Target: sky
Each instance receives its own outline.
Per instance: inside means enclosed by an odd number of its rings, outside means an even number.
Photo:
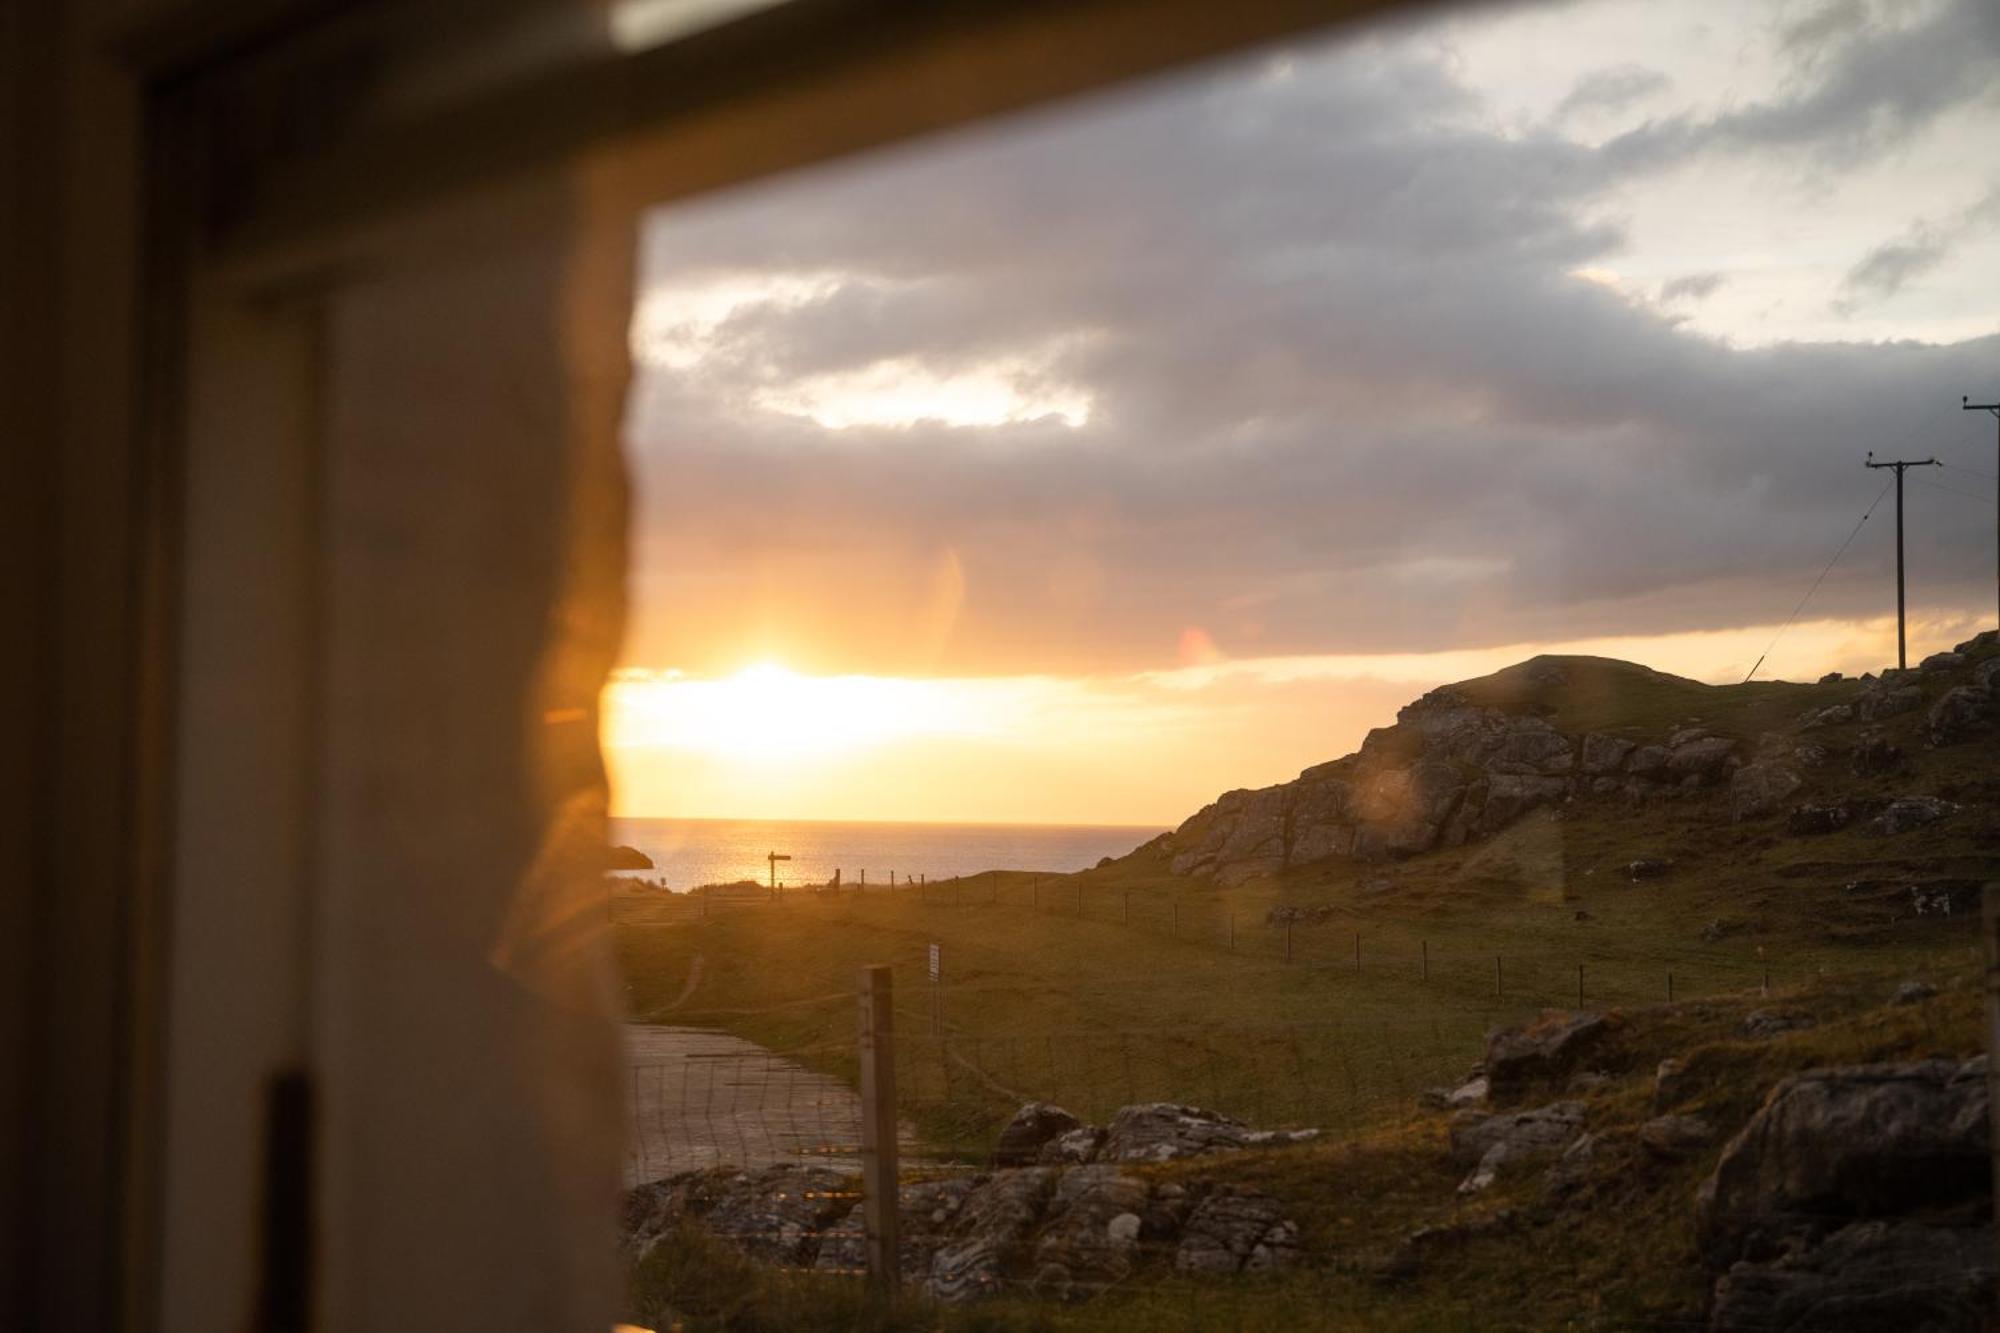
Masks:
[[[1940,458],[1907,488],[1912,654],[1931,652],[1994,622],[1995,421],[1959,405],[2000,396],[2000,7],[1989,0],[1578,0],[1440,13],[1328,34],[672,207],[644,224],[628,444],[636,475],[632,623],[603,719],[619,814],[1174,824],[1226,788],[1269,784],[1346,751],[1422,690],[1546,651],[1603,652],[1710,682],[1794,678],[1894,663],[1894,508],[1864,456]]]

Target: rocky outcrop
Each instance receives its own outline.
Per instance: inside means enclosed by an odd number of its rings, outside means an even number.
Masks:
[[[964,1302],[1023,1288],[1056,1299],[1079,1299],[1129,1276],[1149,1260],[1161,1270],[1214,1274],[1282,1267],[1298,1256],[1299,1231],[1275,1200],[1244,1185],[1156,1182],[1099,1153],[1096,1161],[1067,1168],[1029,1165],[903,1184],[898,1194],[899,1263],[906,1286],[945,1302]],[[677,1227],[692,1223],[767,1263],[827,1272],[858,1272],[866,1266],[866,1246],[858,1177],[840,1171],[786,1164],[754,1172],[697,1170],[629,1190],[623,1229],[627,1252],[639,1257]],[[1254,1130],[1199,1108],[1157,1103],[1124,1108],[1108,1132],[1085,1125],[1059,1108],[1037,1103],[1024,1107],[1008,1126],[1007,1155],[1042,1155],[1082,1133],[1137,1162],[1153,1162],[1235,1148],[1298,1141],[1307,1135]]]
[[[1777,763],[1759,762],[1742,766],[1735,771],[1730,780],[1731,818],[1736,821],[1763,816],[1778,811],[1804,784],[1804,780],[1795,770]]]
[[[1697,1197],[1696,1230],[1704,1253],[1720,1268],[1741,1259],[1761,1262],[1789,1244],[1815,1239],[1847,1220],[1894,1215],[1985,1199],[1990,1193],[1985,1060],[1961,1064],[1944,1060],[1820,1069],[1780,1082],[1727,1148]]]
[[[1932,746],[1942,746],[1954,744],[1990,727],[1993,719],[1993,695],[1991,689],[1983,685],[1958,685],[1948,690],[1934,703],[1927,716],[1927,728]]]
[[[1567,1079],[1613,1030],[1612,1020],[1603,1015],[1550,1010],[1525,1027],[1497,1029],[1487,1035],[1484,1069],[1490,1095],[1497,1101],[1508,1101],[1537,1084],[1555,1084]]]
[[[617,845],[607,849],[605,853],[605,869],[609,871],[639,871],[655,869],[655,863],[648,855],[636,848],[626,845]]]
[[[1450,1126],[1451,1153],[1455,1164],[1472,1170],[1459,1187],[1460,1194],[1476,1193],[1490,1186],[1502,1171],[1520,1163],[1557,1156],[1584,1133],[1585,1109],[1582,1102],[1564,1101],[1521,1112],[1489,1114],[1468,1110],[1455,1113]]]
[[[1869,1221],[1842,1227],[1818,1246],[1762,1264],[1738,1262],[1715,1283],[1708,1327],[1720,1333],[1827,1330],[1922,1330],[1926,1333],[1976,1333],[1986,1326],[1995,1274],[1993,1229],[1986,1225],[1942,1227],[1911,1222]]]
[[[1909,832],[1949,817],[1957,808],[1954,804],[1932,796],[1913,795],[1896,798],[1867,826],[1867,831],[1878,836],[1893,836]]]
[[[1399,711],[1395,725],[1370,732],[1358,753],[1308,769],[1292,782],[1255,790],[1230,791],[1189,819],[1165,839],[1171,873],[1233,885],[1332,856],[1374,862],[1485,839],[1535,810],[1582,795],[1642,795],[1646,790],[1719,785],[1738,767],[1738,740],[1697,727],[1682,728],[1658,743],[1606,733],[1568,734],[1533,709],[1488,706],[1449,685],[1432,691]],[[1566,688],[1569,672],[1557,659],[1538,659],[1512,670],[1541,690]],[[1643,668],[1617,663],[1622,671],[1664,680]]]
[[[1986,1062],[1984,1056],[1961,1064],[1945,1060],[1818,1069],[1782,1081],[1728,1146],[1696,1197],[1697,1240],[1716,1275],[1708,1325],[1714,1330],[1789,1329],[1977,1330],[1992,1310],[1993,1232],[1986,1223],[1991,1192]]]

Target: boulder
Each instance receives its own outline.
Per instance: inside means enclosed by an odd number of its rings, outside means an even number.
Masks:
[[[1936,988],[1928,983],[1918,980],[1909,980],[1900,984],[1891,997],[1891,1004],[1898,1006],[1905,1006],[1920,1003],[1933,998],[1936,994]]]
[[[1948,690],[1934,703],[1927,716],[1927,729],[1933,746],[1943,746],[1953,744],[1989,727],[1993,716],[1993,697],[1989,688],[1961,685]]]
[[[1863,736],[1850,753],[1849,766],[1854,775],[1866,777],[1889,775],[1903,770],[1907,762],[1903,750],[1878,733]]]
[[[1801,721],[1801,730],[1810,730],[1822,727],[1840,725],[1853,721],[1856,715],[1854,707],[1848,704],[1836,704],[1808,712]]]
[[[1035,1243],[1032,1257],[1037,1287],[1060,1299],[1075,1299],[1129,1276],[1138,1256],[1138,1242],[1150,1193],[1147,1183],[1112,1166],[1083,1166],[1061,1175],[1047,1210],[1047,1220]]]
[[[1924,697],[1922,687],[1914,683],[1904,684],[1885,680],[1866,690],[1855,702],[1856,717],[1865,722],[1879,721],[1916,710],[1922,706]]]
[[[1492,1096],[1509,1099],[1537,1082],[1555,1082],[1565,1078],[1612,1030],[1612,1023],[1602,1015],[1549,1010],[1525,1027],[1497,1029],[1487,1035],[1484,1067]]]
[[[1454,1116],[1450,1131],[1453,1161],[1472,1170],[1459,1186],[1460,1195],[1479,1193],[1491,1185],[1502,1171],[1525,1162],[1559,1155],[1583,1133],[1585,1110],[1582,1102],[1564,1101],[1523,1112],[1489,1115],[1465,1110]]]
[[[1829,834],[1845,827],[1852,819],[1852,811],[1844,805],[1806,803],[1794,807],[1787,816],[1786,828],[1789,833],[1804,836]]]
[[[1837,670],[1823,674],[1817,681],[1818,684],[1823,685],[1837,683],[1844,679],[1843,674]]]
[[[1667,748],[1660,745],[1644,745],[1635,750],[1627,761],[1626,771],[1633,776],[1645,778],[1658,778],[1666,773],[1669,755]]]
[[[1675,1114],[1663,1114],[1643,1122],[1639,1127],[1637,1138],[1642,1148],[1657,1158],[1668,1161],[1677,1161],[1696,1155],[1712,1143],[1715,1137],[1713,1126],[1706,1120],[1698,1116]]]
[[[1805,784],[1803,778],[1794,770],[1777,763],[1759,762],[1746,765],[1736,770],[1730,778],[1731,819],[1738,821],[1767,815],[1777,810]]]
[[[1845,1221],[1962,1204],[1987,1197],[1991,1190],[1986,1079],[1984,1058],[1962,1064],[1944,1060],[1825,1068],[1784,1079],[1729,1144],[1696,1196],[1696,1229],[1702,1251],[1717,1268],[1741,1259],[1764,1260],[1790,1239],[1823,1234]]]
[[[829,1169],[785,1163],[730,1177],[701,1219],[706,1229],[755,1258],[790,1266],[806,1266],[814,1260],[822,1233],[856,1206],[856,1176]]]
[[[1200,1201],[1186,1221],[1175,1257],[1175,1270],[1193,1274],[1225,1274],[1283,1268],[1295,1261],[1298,1251],[1298,1227],[1284,1217],[1278,1201],[1247,1187],[1223,1186]]]
[[[1738,744],[1733,738],[1703,735],[1699,738],[1669,748],[1666,769],[1668,777],[1684,781],[1694,779],[1705,785],[1719,781]]]
[[[1077,1165],[1094,1161],[1103,1143],[1106,1132],[1103,1128],[1085,1125],[1064,1133],[1042,1145],[1036,1160],[1040,1165]]]
[[[1008,1272],[1019,1265],[1029,1237],[1053,1191],[1057,1174],[1052,1168],[1032,1167],[997,1172],[977,1183],[960,1204],[950,1240],[934,1253],[927,1287],[935,1299],[956,1303],[1000,1294]]]
[[[1037,1161],[1044,1145],[1084,1126],[1080,1119],[1062,1108],[1047,1103],[1035,1102],[1022,1106],[1002,1129],[993,1154],[993,1165],[1003,1167],[1031,1165]]]
[[[1738,1262],[1715,1283],[1707,1327],[1720,1333],[1800,1333],[1833,1329],[1874,1333],[1975,1333],[1988,1326],[1995,1275],[1994,1234],[1990,1226],[1939,1227],[1915,1222],[1875,1220],[1843,1226],[1819,1245],[1761,1264]]]
[[[1903,834],[1939,821],[1956,812],[1957,806],[1940,798],[1914,795],[1896,798],[1868,825],[1868,831],[1878,836],[1893,836]]]
[[[1959,669],[1967,665],[1968,659],[1964,653],[1955,651],[1941,651],[1925,657],[1919,664],[1919,670],[1924,673],[1931,674]]]
[[[1986,630],[1955,646],[1953,651],[1968,655],[2000,643],[2000,630]]]
[[[1319,1136],[1316,1129],[1285,1131],[1251,1129],[1239,1120],[1197,1107],[1168,1103],[1149,1103],[1123,1107],[1112,1119],[1095,1160],[1099,1162],[1163,1162],[1215,1152],[1303,1143]]]
[[[1626,867],[1627,878],[1634,882],[1661,878],[1668,874],[1672,867],[1671,861],[1659,858],[1640,858],[1629,863]]]
[[[949,1241],[964,1202],[980,1182],[974,1177],[955,1176],[942,1179],[906,1184],[899,1189],[899,1265],[906,1284],[919,1290],[927,1285],[935,1253]],[[864,1215],[858,1205],[824,1234],[812,1265],[816,1271],[851,1274],[865,1273],[867,1258]]]
[[[1580,767],[1588,775],[1606,775],[1618,772],[1635,749],[1637,743],[1622,738],[1598,733],[1591,733],[1582,738]]]

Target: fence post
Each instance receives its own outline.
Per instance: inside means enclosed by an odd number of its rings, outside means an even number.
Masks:
[[[1672,1003],[1674,998],[1674,983],[1672,970],[1666,971],[1666,999],[1668,1003]]]
[[[899,1280],[898,1211],[898,1178],[892,986],[892,970],[888,966],[872,965],[861,968],[859,999],[859,1052],[862,1107],[861,1128],[862,1197],[865,1254],[870,1283],[885,1290],[894,1290]]]

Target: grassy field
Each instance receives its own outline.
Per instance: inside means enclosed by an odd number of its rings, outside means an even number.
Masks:
[[[1833,978],[1958,974],[1977,965],[1968,905],[2000,849],[2000,770],[1992,740],[1931,750],[1917,710],[1885,727],[1918,766],[1894,777],[1857,777],[1835,761],[1812,773],[1811,798],[1867,808],[1914,790],[1964,803],[1958,817],[1894,839],[1870,836],[1862,821],[1829,836],[1789,836],[1780,817],[1732,823],[1723,789],[1632,805],[1617,797],[1585,798],[1531,813],[1493,839],[1384,865],[1327,860],[1233,889],[1171,875],[1157,845],[1077,875],[990,873],[918,888],[788,892],[775,902],[628,891],[617,900],[618,940],[635,1018],[723,1028],[840,1076],[853,1077],[854,989],[861,965],[896,968],[904,1114],[941,1150],[983,1151],[999,1121],[1024,1099],[1045,1099],[1098,1118],[1133,1100],[1172,1099],[1208,1105],[1268,1124],[1312,1124],[1353,1132],[1400,1111],[1420,1088],[1455,1077],[1476,1060],[1485,1031],[1548,1007],[1629,1007],[1678,998],[1792,989]],[[1601,659],[1562,659],[1566,680],[1558,686],[1525,664],[1455,688],[1486,704],[1545,713],[1561,728],[1655,735],[1695,719],[1752,747],[1761,733],[1790,726],[1803,710],[1852,699],[1858,682],[1712,687]],[[1912,886],[1956,886],[1960,916],[1915,914]],[[1839,754],[1862,730],[1854,723],[1808,733]],[[1325,918],[1288,928],[1267,923],[1275,907],[1314,909]],[[1625,868],[1641,857],[1671,863],[1665,876],[1633,882]],[[942,950],[941,994],[925,980],[930,945]]]
[[[1768,1001],[1811,1008],[1820,1026],[1771,1040],[1744,1040],[1738,1024],[1763,997],[1725,997],[1629,1010],[1598,1062],[1610,1078],[1582,1096],[1603,1145],[1578,1192],[1558,1207],[1544,1198],[1538,1173],[1522,1173],[1469,1202],[1456,1193],[1463,1170],[1448,1157],[1446,1114],[1412,1109],[1335,1143],[1132,1169],[1195,1187],[1206,1179],[1248,1185],[1284,1200],[1313,1262],[1285,1273],[1203,1281],[1173,1276],[1163,1257],[1135,1280],[1082,1305],[1064,1306],[1021,1291],[973,1308],[947,1308],[910,1298],[891,1305],[871,1298],[860,1282],[785,1272],[757,1264],[695,1229],[656,1249],[635,1275],[634,1316],[663,1328],[973,1333],[1146,1328],[1173,1331],[1607,1329],[1700,1327],[1709,1278],[1698,1257],[1688,1204],[1728,1136],[1784,1074],[1821,1065],[1977,1053],[1983,1042],[1979,978],[1958,971],[1934,1000],[1889,1006],[1877,979],[1814,978]],[[1631,1130],[1651,1113],[1653,1067],[1670,1054],[1686,1061],[1693,1091],[1683,1109],[1723,1129],[1708,1149],[1677,1162],[1637,1149]],[[1403,1239],[1426,1227],[1449,1239],[1414,1265],[1394,1262]]]

